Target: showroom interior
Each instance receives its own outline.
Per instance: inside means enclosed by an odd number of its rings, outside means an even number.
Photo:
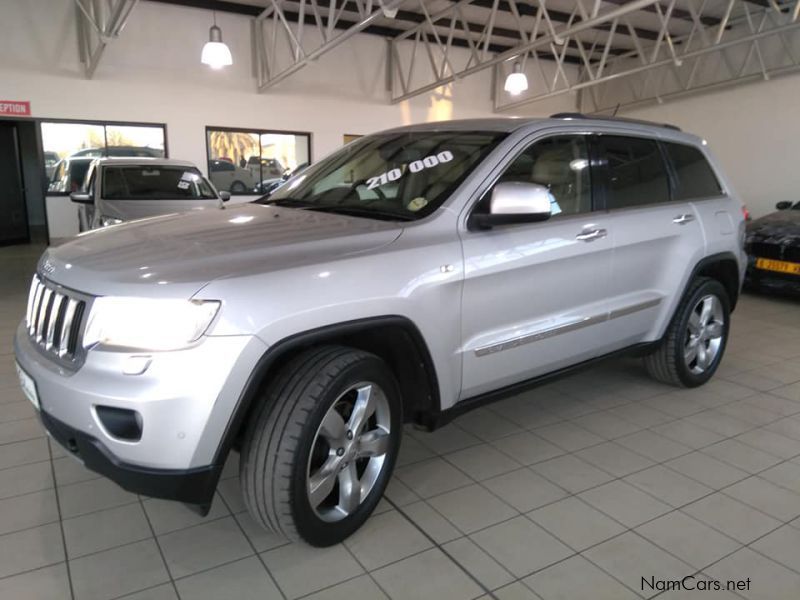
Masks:
[[[0,476],[0,598],[12,600],[323,599],[532,599],[737,598],[787,600],[800,597],[800,173],[800,0],[4,0],[0,5]],[[144,271],[137,285],[179,289],[201,270],[225,280],[224,257],[204,255],[211,218],[218,208],[234,227],[250,227],[255,208],[274,210],[270,248],[257,255],[258,240],[249,237],[248,269],[274,270],[278,285],[258,290],[283,337],[306,334],[283,325],[273,304],[302,302],[287,273],[319,258],[318,239],[290,217],[300,209],[265,207],[271,194],[285,201],[330,155],[367,148],[373,133],[415,124],[428,136],[461,119],[464,132],[516,131],[496,119],[557,128],[566,123],[587,137],[597,123],[645,128],[663,141],[688,132],[721,172],[739,231],[742,278],[734,272],[729,337],[712,379],[698,387],[674,387],[648,377],[640,354],[618,353],[446,417],[435,430],[407,417],[388,484],[364,524],[335,544],[309,544],[265,528],[250,510],[238,437],[203,509],[124,486],[80,462],[45,423],[24,382],[29,363],[44,364],[47,356],[22,360],[19,340],[51,268],[83,273],[94,265],[112,289],[140,289],[106,266],[124,260]],[[102,214],[99,199],[113,205],[112,171],[138,164],[142,183],[174,170],[215,209],[171,208],[167,216]],[[380,263],[392,229],[412,231],[450,211],[449,204],[427,214],[423,197],[417,223],[379,221],[348,215],[330,252],[354,243],[349,259],[370,266],[346,283],[368,297],[371,283],[414,268],[413,261]],[[405,381],[430,376],[440,353],[452,361],[461,348],[440,349],[470,287],[430,300],[430,310],[441,311],[441,330],[422,331],[434,355],[398,374],[400,391],[422,389]],[[58,357],[45,366],[54,378],[81,380],[82,373],[61,360],[72,351],[66,321],[79,322],[86,299],[65,283],[50,296],[51,306],[64,299],[48,333]],[[424,273],[395,294],[400,298],[463,273],[461,246],[434,274]],[[454,156],[438,147],[435,156],[411,162],[401,177],[434,172]],[[766,222],[768,236],[780,237],[778,255],[757,254],[750,237]],[[318,305],[334,305],[337,296],[312,283],[306,291]],[[230,362],[227,357],[194,365],[199,380]],[[350,173],[347,185],[379,186],[377,171],[367,180]],[[521,286],[491,289],[485,307]],[[165,253],[163,272],[137,255],[158,258],[158,243]],[[415,342],[400,337],[391,357],[411,350]],[[387,190],[402,173],[395,168],[380,175]],[[531,351],[552,332],[520,341]],[[558,294],[544,282],[529,287],[536,294]],[[506,250],[492,246],[484,261],[500,260]],[[504,356],[518,350],[500,345],[487,350]],[[418,263],[432,238],[419,237]],[[386,318],[396,317],[400,302],[386,305]],[[109,379],[103,394],[124,395]],[[102,238],[107,264],[91,244]],[[157,230],[187,243],[155,238]]]

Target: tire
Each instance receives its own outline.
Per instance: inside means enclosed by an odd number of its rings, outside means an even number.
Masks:
[[[237,180],[232,183],[230,187],[230,192],[239,194],[247,192],[248,190],[247,186],[241,181]]]
[[[724,286],[716,280],[700,277],[693,281],[680,303],[658,348],[651,354],[645,357],[645,365],[650,375],[659,381],[679,387],[697,387],[707,382],[716,371],[724,353],[728,337],[730,321],[730,301]],[[704,308],[710,311],[707,324],[703,324]]]
[[[288,363],[266,387],[246,432],[241,454],[240,477],[245,503],[254,519],[266,528],[295,541],[301,539],[314,546],[323,547],[339,543],[359,528],[370,515],[381,498],[392,472],[398,454],[402,429],[402,404],[397,382],[386,364],[375,355],[346,347],[324,346],[303,353]],[[366,417],[358,428],[360,409],[365,409]],[[374,454],[362,455],[370,449]]]

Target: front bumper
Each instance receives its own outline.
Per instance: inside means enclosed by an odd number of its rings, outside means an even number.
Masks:
[[[41,419],[51,435],[91,469],[108,477],[132,492],[201,504],[212,491],[226,456],[219,454],[220,445],[249,377],[267,347],[255,336],[210,336],[192,348],[171,352],[152,352],[149,367],[140,375],[124,375],[124,368],[131,357],[147,354],[90,350],[80,368],[74,372],[64,369],[46,356],[31,341],[22,323],[17,330],[14,344],[17,362],[34,381],[41,406]],[[139,440],[120,439],[109,432],[98,413],[97,406],[136,411],[141,419],[141,436]]]
[[[200,507],[200,513],[206,514],[213,498],[214,493],[223,465],[216,465],[184,470],[169,470],[148,468],[121,462],[98,440],[56,419],[42,411],[39,417],[49,434],[76,458],[80,460],[87,468],[104,476],[113,481],[128,491],[153,497],[179,501]]]

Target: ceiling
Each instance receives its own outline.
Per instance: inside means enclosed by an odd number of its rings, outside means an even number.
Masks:
[[[459,29],[453,39],[453,46],[469,47],[466,31],[472,33],[472,43],[483,42],[482,35],[497,3],[497,8],[488,48],[490,52],[501,53],[521,43],[523,35],[532,31],[536,22],[539,2],[523,0],[472,0],[462,4],[461,10],[466,26]],[[658,40],[663,14],[671,2],[664,0],[658,6],[649,6],[626,17],[626,26],[617,30],[613,46],[608,49],[611,56],[636,50],[635,35],[644,45]],[[725,0],[708,0],[691,4],[692,0],[678,1],[670,17],[668,30],[671,37],[679,37],[692,31],[693,18],[688,6],[693,6],[703,14],[697,18],[706,26],[715,26],[723,20],[729,2]],[[402,3],[394,19],[382,16],[363,29],[364,33],[393,38],[426,21],[421,0],[409,0]],[[155,2],[185,6],[257,17],[271,4],[271,0],[149,0]],[[577,3],[569,0],[547,0],[547,15],[556,29],[581,22],[580,16],[573,16]],[[355,0],[316,0],[324,16],[333,1],[337,11],[343,11],[335,27],[345,30],[360,20],[358,6]],[[424,6],[437,28],[427,28],[429,36],[435,30],[441,37],[447,37],[450,27],[450,17],[435,18],[436,14],[458,3],[451,0],[424,0]],[[603,23],[582,33],[579,39],[589,48],[594,47],[602,50],[609,36],[611,24]],[[296,23],[300,19],[301,0],[284,0],[279,3],[287,20]],[[572,41],[566,51],[566,62],[579,64],[581,60],[576,43]],[[625,4],[627,0],[605,0],[599,3],[600,12]],[[307,2],[303,21],[310,25],[315,23]],[[594,0],[583,0],[582,4],[587,12],[593,10]],[[754,7],[769,5],[769,0],[751,0]],[[538,52],[541,58],[548,58],[548,52],[543,50]]]

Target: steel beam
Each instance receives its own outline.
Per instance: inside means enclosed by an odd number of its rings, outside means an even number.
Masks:
[[[580,71],[572,71],[569,80],[532,85],[528,96],[509,101],[507,95],[500,95],[501,101],[494,104],[497,111],[512,110],[559,95],[586,90],[590,92],[581,94],[581,102],[589,105],[578,107],[589,112],[600,112],[682,97],[695,93],[761,80],[800,70],[800,63],[793,53],[793,44],[800,42],[800,21],[794,16],[800,9],[800,0],[759,6],[748,0],[730,0],[722,5],[716,5],[716,24],[711,24],[704,12],[710,3],[704,0],[686,0],[682,3],[693,23],[689,32],[677,37],[670,35],[669,24],[674,17],[675,1],[658,3],[654,8],[661,22],[661,33],[653,43],[646,45],[636,36],[634,50],[618,56],[603,58],[600,49],[587,54]]]
[[[84,68],[85,77],[89,80],[93,77],[107,45],[119,36],[126,24],[128,19],[139,0],[74,0],[76,7],[76,19],[78,34],[79,56]]]
[[[587,14],[581,0],[576,0],[576,6],[566,24],[559,28],[554,25],[547,9],[545,0],[538,0],[536,8],[541,17],[536,18],[534,35],[529,36],[520,23],[522,42],[506,51],[490,56],[485,52],[473,52],[458,66],[444,64],[447,59],[448,44],[442,49],[430,48],[426,34],[436,29],[435,20],[429,15],[425,22],[403,34],[393,41],[393,65],[396,72],[394,79],[400,82],[400,94],[392,93],[392,102],[397,103],[510,60],[531,55],[536,62],[541,49],[549,50],[556,60],[557,69],[563,76],[564,66],[567,58],[566,49],[571,41],[576,41],[578,34],[615,22],[626,15],[655,4],[658,0],[635,0],[613,9],[597,13],[596,17],[582,18],[581,14]],[[429,52],[433,54],[431,71],[422,74],[422,83],[416,83],[419,74],[414,59],[418,45],[426,45]],[[448,19],[456,29],[463,27],[460,10],[470,1],[466,0],[451,5],[449,9],[438,14],[439,19]],[[479,38],[475,48],[490,38],[495,16],[499,8],[499,3],[494,1],[484,29]],[[403,56],[399,44],[414,44],[413,48]],[[425,0],[418,0],[423,5]]]
[[[270,0],[269,7],[255,20],[256,45],[265,48],[263,52],[256,51],[257,63],[256,67],[258,90],[263,91],[280,82],[337,47],[384,16],[384,11],[390,11],[400,6],[404,0],[366,0],[356,3],[359,20],[337,34],[336,30],[345,8],[345,2],[334,0],[324,2],[317,0],[300,0],[294,28],[286,15],[286,3],[281,0]],[[302,42],[307,16],[312,19],[321,42],[312,48]],[[289,60],[278,55],[278,44],[288,51]]]

